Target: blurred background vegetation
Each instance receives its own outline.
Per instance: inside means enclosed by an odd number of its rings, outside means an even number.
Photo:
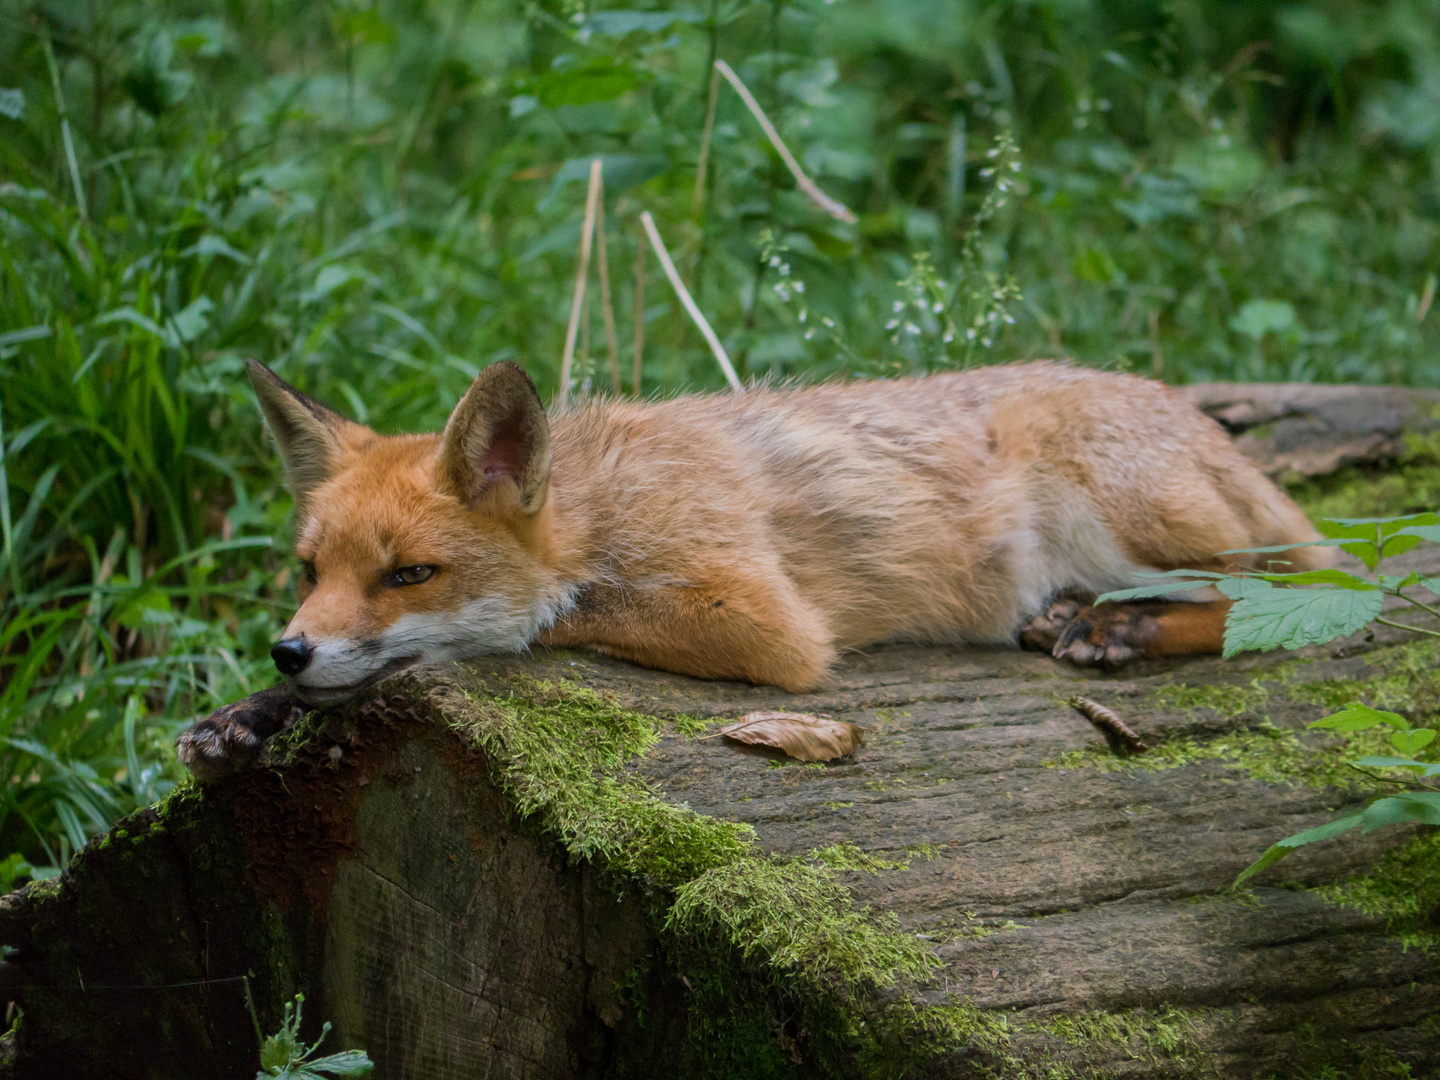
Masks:
[[[627,393],[662,395],[725,385],[703,342],[650,262],[642,386],[630,386],[638,212],[649,209],[744,378],[869,376],[1057,354],[1171,380],[1326,380],[1440,385],[1435,287],[1440,254],[1440,0],[1221,0],[687,0],[619,10],[572,0],[62,0],[0,3],[0,842],[0,883],[54,874],[89,835],[174,784],[173,734],[196,716],[272,681],[267,649],[290,612],[285,495],[241,366],[255,355],[295,384],[383,431],[437,428],[480,367],[499,358],[522,361],[548,396],[556,389],[590,157],[605,159],[605,225]],[[734,66],[818,184],[859,214],[854,226],[835,221],[804,197],[734,93],[720,88],[703,186],[697,170],[714,58]],[[611,388],[596,303],[582,330],[576,388]]]

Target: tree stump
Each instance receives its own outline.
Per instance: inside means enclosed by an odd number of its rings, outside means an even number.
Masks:
[[[713,1076],[794,1077],[1387,1076],[1440,1070],[1440,845],[1433,829],[1356,834],[1302,849],[1235,893],[1234,876],[1278,838],[1328,821],[1373,793],[1344,762],[1356,753],[1303,725],[1354,697],[1413,714],[1433,714],[1440,700],[1435,648],[1386,633],[1298,653],[1141,664],[1112,675],[1013,650],[887,646],[846,660],[829,690],[810,695],[654,673],[589,653],[564,651],[407,670],[343,707],[310,715],[265,743],[251,767],[209,786],[190,784],[88,845],[62,877],[0,899],[5,991],[20,1010],[8,1068],[17,1077],[251,1077],[259,1059],[247,995],[268,1034],[292,994],[305,992],[307,1036],[333,1023],[326,1049],[365,1048],[384,1078]],[[829,715],[865,728],[864,746],[849,758],[816,766],[700,734],[759,709]],[[1136,756],[1066,703],[1077,695],[1111,709],[1152,748]],[[1440,572],[1412,551],[1409,566]]]

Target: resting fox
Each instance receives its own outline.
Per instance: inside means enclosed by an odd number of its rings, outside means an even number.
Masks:
[[[1228,600],[1084,606],[1099,592],[1136,585],[1145,571],[1251,565],[1256,556],[1217,556],[1230,549],[1304,543],[1319,538],[1296,506],[1234,449],[1220,428],[1166,387],[1135,377],[1042,361],[893,381],[771,388],[653,402],[598,400],[547,416],[533,384],[519,367],[501,362],[483,369],[439,435],[380,436],[313,401],[252,360],[249,371],[295,498],[300,607],[272,655],[298,696],[310,705],[338,701],[403,665],[545,646],[586,645],[646,666],[708,678],[736,679],[801,691],[822,685],[841,652],[881,641],[1016,642],[1083,664],[1117,665],[1135,657],[1219,651]],[[1303,546],[1280,556],[1299,570],[1328,564],[1329,549]]]

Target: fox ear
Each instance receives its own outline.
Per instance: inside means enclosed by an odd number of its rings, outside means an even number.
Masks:
[[[343,450],[359,436],[368,434],[367,429],[355,424],[295,389],[258,361],[252,359],[247,362],[247,369],[268,427],[276,442],[283,462],[286,482],[298,506],[303,505],[313,491],[337,472]]]
[[[441,435],[438,460],[440,483],[468,506],[475,507],[484,500],[498,513],[513,505],[526,514],[537,513],[545,503],[551,463],[548,423],[537,389],[525,371],[513,363],[496,362],[482,370],[451,415]]]

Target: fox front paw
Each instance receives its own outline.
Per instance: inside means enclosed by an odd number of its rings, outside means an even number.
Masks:
[[[178,737],[176,747],[179,760],[203,784],[215,783],[233,776],[253,762],[265,740],[278,731],[291,727],[304,713],[304,708],[287,686],[277,686],[221,708],[193,725]]]

